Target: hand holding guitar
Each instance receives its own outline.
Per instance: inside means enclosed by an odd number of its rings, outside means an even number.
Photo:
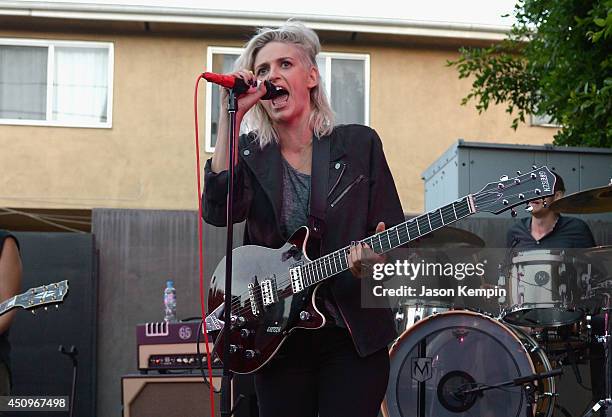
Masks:
[[[384,263],[387,257],[383,254],[377,254],[366,242],[352,242],[348,258],[349,271],[357,278],[367,278],[371,272],[372,268],[374,264]],[[385,230],[385,225],[383,222],[379,222],[376,227],[375,233],[377,234]]]

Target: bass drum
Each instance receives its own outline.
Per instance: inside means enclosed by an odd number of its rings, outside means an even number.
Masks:
[[[390,350],[390,379],[383,407],[383,416],[391,417],[525,417],[528,407],[521,387],[506,387],[488,390],[481,393],[465,393],[464,391],[476,386],[496,384],[532,374],[552,370],[549,361],[533,339],[519,329],[514,329],[484,315],[468,311],[449,311],[425,318],[404,332]],[[552,415],[555,389],[553,377],[537,383],[537,403],[534,415],[538,417],[548,417]]]

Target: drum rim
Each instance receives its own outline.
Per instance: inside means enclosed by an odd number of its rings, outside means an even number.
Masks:
[[[559,304],[549,303],[525,303],[523,304],[516,304],[509,307],[505,307],[499,315],[499,319],[505,323],[515,326],[520,326],[534,328],[549,328],[560,327],[577,323],[585,317],[586,313],[585,311],[575,305],[567,307],[563,307]],[[581,313],[580,317],[571,321],[557,321],[551,324],[548,323],[544,324],[532,324],[513,322],[506,319],[510,314],[523,311],[527,312],[534,310],[556,310],[560,312],[575,313]],[[532,305],[536,307],[523,307],[526,305]],[[537,307],[538,306],[543,306],[548,305],[547,307]]]

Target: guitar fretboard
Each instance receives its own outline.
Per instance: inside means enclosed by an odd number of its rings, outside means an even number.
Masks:
[[[411,219],[360,241],[367,244],[378,254],[382,254],[421,237],[433,231],[455,222],[474,213],[470,205],[471,194],[436,210]],[[348,257],[350,246],[347,246],[300,267],[305,287],[316,284],[349,268]]]

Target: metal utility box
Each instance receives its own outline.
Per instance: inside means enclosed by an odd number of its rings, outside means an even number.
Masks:
[[[422,173],[425,191],[425,210],[430,211],[447,204],[465,195],[479,191],[486,183],[497,181],[502,175],[515,176],[518,169],[524,173],[531,170],[532,165],[547,165],[550,170],[559,174],[564,180],[567,195],[576,192],[609,184],[612,174],[612,149],[604,148],[569,147],[547,145],[539,146],[498,144],[466,141],[459,139]],[[612,219],[612,213],[587,215],[589,219]],[[518,206],[517,212],[521,217],[528,214]],[[486,212],[478,215],[489,216]]]

